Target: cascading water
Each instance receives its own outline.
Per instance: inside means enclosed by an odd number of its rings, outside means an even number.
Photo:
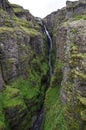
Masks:
[[[48,43],[48,49],[49,55],[48,53],[49,61],[50,73],[50,78],[52,75],[52,70],[51,57],[52,45],[52,40],[50,35],[45,25],[44,24],[44,29],[47,36],[49,42]]]
[[[50,35],[45,25],[43,25],[42,21],[39,19],[40,22],[43,27],[45,32],[48,39],[48,52],[49,64],[50,74],[50,78],[52,75],[52,69],[51,58],[52,44],[52,40]],[[42,107],[36,122],[34,124],[32,130],[41,130],[42,120],[43,122],[44,111],[44,107]]]

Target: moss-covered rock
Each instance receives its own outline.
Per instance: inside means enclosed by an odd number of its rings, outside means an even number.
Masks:
[[[37,118],[37,116],[44,101],[44,96],[45,92],[49,79],[48,75],[49,69],[48,64],[48,60],[46,56],[47,53],[46,48],[46,40],[45,36],[42,32],[42,29],[28,10],[24,10],[23,7],[9,3],[8,0],[0,0],[0,91],[2,94],[2,98],[0,99],[0,103],[2,100],[2,104],[0,104],[0,130],[11,130],[9,129],[18,130],[26,130],[30,129]]]
[[[60,90],[61,86],[57,85],[57,86],[53,88],[49,88],[46,94],[45,104],[45,108],[44,111],[45,109],[44,123],[43,130],[58,130],[56,129],[61,130],[66,130],[66,126],[65,121],[63,114],[62,107],[63,107],[60,101],[60,96],[59,98]]]
[[[57,11],[55,15],[54,13],[54,18],[55,24],[53,25],[53,29],[51,33],[56,37],[56,58],[57,64],[55,64],[55,68],[51,81],[51,88],[47,91],[45,101],[45,105],[44,130],[77,130],[86,129],[86,116],[85,118],[86,112],[86,106],[85,102],[86,94],[86,87],[85,89],[86,83],[86,48],[86,17],[85,19],[86,13],[86,9],[84,8],[86,5],[86,1],[84,0],[80,0],[76,2],[73,2],[67,1],[67,5],[66,8],[62,8],[62,9]],[[48,21],[47,26],[48,28],[50,21],[49,20],[53,19],[53,13],[46,17],[46,21]],[[53,94],[53,90],[57,88],[58,84],[60,85],[60,95],[58,98],[58,92]],[[59,69],[58,65],[59,61],[63,61],[64,65],[63,67]],[[52,104],[55,100],[56,98],[56,103]],[[49,26],[49,31],[52,26],[52,23],[50,28]],[[52,33],[54,32],[55,34]]]
[[[55,68],[52,78],[51,77],[50,87],[47,91],[45,99],[45,102],[44,107],[45,105],[44,113],[45,111],[44,116],[44,124],[43,129],[46,130],[55,130],[53,129],[58,130],[56,129],[61,130],[66,130],[66,126],[64,116],[63,117],[62,105],[60,101],[60,96],[61,82],[63,77],[62,70],[63,66],[63,62],[61,61],[59,61],[59,62],[55,64]],[[52,122],[53,120],[53,124]]]
[[[31,117],[30,113],[27,108],[25,104],[22,96],[19,89],[11,88],[12,87],[7,87],[5,91],[4,89],[3,96],[3,107],[6,119],[8,120],[9,125],[11,129],[19,129],[17,130],[22,129],[22,130],[24,129],[26,130],[30,128],[31,126]],[[29,120],[29,125],[28,123]]]

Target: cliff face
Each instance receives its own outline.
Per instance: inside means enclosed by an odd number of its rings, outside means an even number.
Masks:
[[[21,6],[8,3],[8,0],[0,0],[0,130],[30,130],[37,118],[39,111],[44,102],[44,116],[43,130],[86,130],[86,0],[81,0],[74,2],[67,1],[66,6],[60,10],[54,12],[42,20],[46,25],[51,35],[53,41],[52,56],[53,75],[50,81],[50,88],[49,85],[49,67],[48,63],[47,38],[43,32],[43,28],[39,25],[40,23],[38,19],[32,16],[28,10],[24,10]],[[49,87],[46,93],[45,102],[44,101],[45,92],[47,87]]]
[[[70,120],[69,124],[67,121],[67,123],[70,127],[70,129],[85,129],[85,124],[84,124],[86,120],[85,115],[85,111],[86,103],[85,105],[86,95],[86,81],[85,83],[86,77],[86,71],[85,67],[86,63],[86,48],[85,50],[86,42],[86,21],[84,20],[79,20],[77,21],[73,21],[70,23],[68,23],[67,34],[67,38],[65,48],[66,48],[64,61],[63,78],[62,83],[61,96],[61,100],[64,106],[65,112],[64,110],[64,115],[65,113],[67,119],[65,121]],[[70,118],[71,115],[71,120]]]
[[[60,10],[58,10],[54,17],[54,21],[55,21],[52,32],[53,36],[55,35],[56,51],[56,62],[54,70],[54,73],[51,80],[51,87],[47,92],[45,102],[45,115],[44,126],[44,130],[85,130],[86,128],[86,78],[86,0],[79,0],[81,1],[73,2],[69,2],[68,0],[66,8],[64,8]],[[47,18],[46,16],[46,20],[47,22]],[[53,120],[54,122],[51,121]]]
[[[46,77],[48,73],[48,63],[46,55],[46,47],[45,49],[46,38],[41,28],[34,17],[31,15],[29,11],[25,10],[20,6],[12,4],[9,3],[8,0],[0,0],[0,130],[5,130],[9,129],[18,130],[29,130],[32,126],[37,117],[37,115],[43,102],[44,95],[45,89],[46,87],[44,82],[43,81],[47,82],[48,81]]]

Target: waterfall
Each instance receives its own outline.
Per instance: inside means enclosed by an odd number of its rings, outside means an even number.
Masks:
[[[48,43],[48,52],[49,64],[50,74],[50,78],[52,75],[52,69],[51,58],[52,44],[52,40],[50,35],[46,27],[42,22],[41,19],[38,19],[40,23],[41,26],[43,27],[46,34],[47,38],[49,42]],[[44,106],[42,106],[41,110],[38,117],[36,121],[33,125],[32,129],[30,130],[40,130],[41,129],[41,125],[43,120],[44,114]]]
[[[48,53],[49,62],[50,74],[50,78],[52,75],[52,70],[51,57],[52,45],[52,40],[50,35],[45,25],[44,24],[44,29],[46,34],[49,41],[48,49],[49,55]]]
[[[52,39],[45,25],[41,19],[42,18],[37,18],[37,20],[40,26],[43,27],[46,34],[47,38],[49,42],[48,43],[48,52],[49,64],[50,76],[51,78],[52,74],[52,70],[51,57],[52,45]]]

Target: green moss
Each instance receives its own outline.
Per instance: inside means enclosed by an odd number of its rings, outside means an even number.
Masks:
[[[24,9],[21,7],[17,7],[16,5],[13,9],[14,13],[20,13],[24,12]]]
[[[8,14],[5,10],[1,9],[0,8],[0,12],[1,20],[4,26],[11,27],[13,27],[13,22]]]
[[[29,77],[27,79],[27,76],[23,78],[19,78],[14,82],[8,86],[5,86],[5,88],[3,91],[2,98],[0,101],[2,100],[2,104],[0,103],[1,108],[0,109],[0,130],[5,128],[7,125],[5,121],[6,119],[9,123],[7,124],[11,124],[13,120],[17,121],[21,119],[22,121],[23,122],[19,125],[19,129],[21,129],[28,130],[31,125],[31,119],[30,115],[33,116],[33,114],[37,114],[37,111],[39,111],[41,105],[42,105],[44,97],[45,89],[45,87],[44,89],[47,79],[47,75],[49,70],[48,61],[46,58],[45,54],[45,50],[42,51],[44,51],[42,56],[38,56],[31,51],[27,46],[23,45],[23,43],[18,43],[19,47],[19,51],[23,51],[24,50],[28,53],[24,55],[23,55],[20,61],[22,63],[27,60],[28,60],[30,54],[33,57],[30,57],[34,59],[30,59],[30,63],[23,69],[27,69]],[[14,15],[11,17],[2,10],[2,12],[0,12],[1,15],[1,13],[3,14],[2,16],[5,21],[4,23],[3,21],[4,26],[2,27],[0,27],[0,32],[1,34],[5,34],[9,37],[12,38],[16,38],[16,40],[19,40],[17,35],[17,31],[18,31],[24,34],[25,33],[29,34],[32,38],[33,37],[40,35],[40,28],[38,24],[33,23],[33,21],[28,21],[24,19],[20,19]],[[5,61],[7,69],[6,72],[7,73],[11,72],[11,69],[10,69],[15,62],[15,59],[11,58],[10,58]],[[13,6],[14,13],[19,13],[23,12],[23,9],[21,7],[14,5],[16,6]],[[15,114],[14,117],[15,119],[10,120],[11,114],[12,111],[13,115],[15,110],[17,113],[17,117]],[[23,117],[22,116],[23,111],[27,111],[27,115]],[[1,36],[0,40],[4,40],[5,36],[3,36],[5,35]],[[28,111],[27,107],[28,109],[29,107],[29,113]],[[46,44],[45,47],[46,49]],[[14,27],[15,25],[15,29]],[[5,112],[5,116],[4,114]],[[7,130],[7,128],[5,129]],[[46,82],[43,82],[44,81]]]
[[[84,97],[79,96],[78,98],[81,104],[84,104],[82,105],[86,106],[86,98]]]
[[[48,63],[42,62],[41,61],[42,65],[41,63],[41,69],[42,75],[46,75],[49,69]],[[47,62],[47,61],[46,60],[46,62]]]
[[[80,20],[81,19],[86,20],[86,15],[85,14],[83,15],[77,15],[73,16],[76,20]]]
[[[41,34],[38,32],[38,31],[34,29],[28,28],[21,26],[21,30],[22,29],[32,37],[39,35]]]
[[[73,59],[81,59],[86,58],[86,54],[79,53],[77,54],[72,54],[70,58]]]
[[[7,27],[3,26],[4,27],[0,27],[0,32],[4,33],[7,32],[14,32],[15,31],[14,28],[9,27],[11,28]]]
[[[33,27],[33,23],[30,21],[25,20],[27,19],[21,19],[15,16],[12,17],[12,18],[15,22],[16,23],[20,26],[22,26],[28,28],[32,28]]]
[[[60,87],[62,86],[58,86],[54,88],[49,88],[46,94],[45,105],[45,117],[44,126],[44,130],[58,130],[56,129],[61,130],[66,130],[65,122],[64,119],[62,111],[62,107],[60,103],[59,102]],[[53,124],[52,122],[53,120]]]
[[[55,87],[56,85],[61,83],[63,75],[62,70],[63,66],[63,62],[62,61],[58,61],[60,62],[56,63],[53,76],[52,75],[51,84],[50,82],[51,87]]]
[[[21,95],[19,90],[14,88],[8,87],[7,87],[3,94],[3,104],[4,108],[5,108],[9,107],[7,108],[12,107],[20,106],[20,105],[25,107],[24,104],[24,102]]]
[[[37,24],[35,24],[34,29],[37,30],[41,30],[41,27]]]
[[[38,57],[37,57],[33,59],[31,63],[31,65],[35,70],[38,75],[42,77],[42,76],[46,75],[49,69],[48,62],[47,60],[40,57],[40,61]],[[41,65],[41,63],[42,63],[42,64]]]
[[[28,54],[26,54],[23,56],[22,57],[21,61],[23,62],[27,60],[28,60],[29,57]]]
[[[0,96],[0,130],[8,130],[7,121],[6,123],[5,115],[3,109],[3,97],[1,93]]]
[[[80,70],[72,69],[71,71],[71,75],[74,79],[74,77],[79,77],[80,80],[86,80],[86,74],[82,73]]]
[[[72,29],[71,30],[72,34],[76,35],[77,34],[77,30],[78,29],[74,28]]]
[[[15,59],[13,58],[11,58],[7,60],[8,64],[11,64],[15,63]]]
[[[36,96],[40,93],[41,82],[42,74],[43,76],[47,74],[48,65],[45,63],[42,64],[42,67],[40,62],[39,59],[36,58],[35,60],[35,58],[31,61],[30,66],[28,72],[29,72],[29,76],[26,80],[22,78],[19,79],[11,85],[13,88],[18,88],[21,92],[23,96],[23,98],[27,99],[32,98]]]
[[[26,130],[27,130],[28,127],[28,130],[31,126],[31,114],[28,110],[24,100],[21,93],[19,89],[13,88],[9,86],[7,86],[3,92],[2,96],[3,100],[2,99],[3,103],[3,108],[5,115],[5,120],[9,122],[7,123],[10,124],[12,123],[13,124],[14,119],[16,123],[17,122],[22,118],[22,122],[20,123],[19,124],[19,129],[23,129],[24,128]],[[16,111],[17,115],[16,114],[13,116],[12,117],[14,118],[12,119],[11,120],[11,116],[9,112],[10,111],[12,111],[12,114]],[[24,112],[28,113],[23,117],[22,116]],[[8,130],[10,129],[9,127]],[[28,123],[29,121],[29,125]],[[5,124],[5,121],[4,122]]]
[[[13,9],[13,12],[16,13],[23,13],[24,11],[23,7],[19,5],[14,4],[10,4]]]
[[[81,112],[81,119],[84,121],[86,121],[86,110],[85,110]]]
[[[60,93],[61,83],[63,75],[62,72],[63,62],[61,61],[59,61],[55,66],[54,74],[53,74],[50,85],[51,86],[48,90],[46,94],[45,103],[45,113],[44,126],[44,130],[58,130],[56,129],[61,130],[66,130],[66,126],[63,114],[63,111],[62,106],[60,102],[60,97],[59,99]],[[52,122],[53,120],[53,124]]]
[[[45,102],[46,110],[49,110],[51,105],[52,107],[54,103],[55,104],[58,99],[60,86],[57,87],[53,88],[51,88],[51,87],[47,90]],[[57,96],[56,97],[56,95],[57,95]]]
[[[11,85],[13,86],[11,87],[18,88],[20,90],[23,96],[23,98],[24,98],[28,99],[33,97],[37,95],[39,91],[39,86],[37,86],[35,77],[31,76],[30,79],[25,80],[21,78],[22,79],[19,79]]]

